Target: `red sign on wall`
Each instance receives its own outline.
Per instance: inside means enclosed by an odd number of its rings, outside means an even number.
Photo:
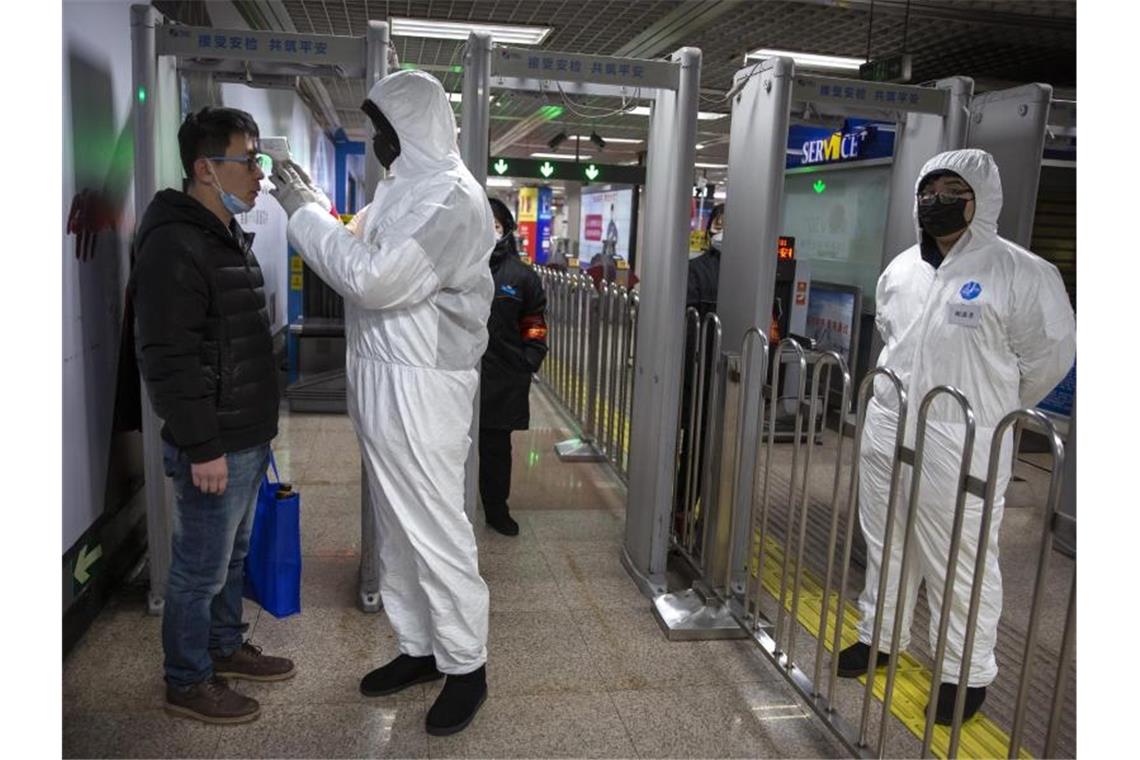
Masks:
[[[589,214],[586,218],[585,235],[587,240],[594,241],[601,241],[603,233],[603,216],[599,214]]]

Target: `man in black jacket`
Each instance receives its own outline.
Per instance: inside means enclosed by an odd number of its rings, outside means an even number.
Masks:
[[[689,261],[687,282],[686,307],[696,309],[702,321],[707,313],[716,313],[724,210],[724,204],[715,204],[706,225],[706,236],[709,244],[704,253]],[[690,420],[692,391],[697,379],[687,362],[683,374],[680,465],[676,481],[675,502],[679,519],[680,511],[684,506],[688,484],[688,471],[687,464],[693,437],[688,429]],[[711,382],[711,372],[714,363],[711,357],[705,363],[706,381],[702,403],[704,410],[701,434],[697,436],[695,454],[697,458],[693,488],[695,498],[699,497],[704,439],[704,434],[707,429],[707,406]],[[695,349],[692,336],[688,334],[688,322],[686,318],[686,363]],[[682,526],[678,523],[676,529],[680,532]]]
[[[173,479],[176,500],[171,565],[164,603],[163,638],[167,712],[211,723],[240,723],[258,718],[259,703],[232,690],[224,676],[261,681],[282,680],[295,674],[292,661],[266,656],[243,639],[242,606],[243,570],[257,493],[268,463],[269,443],[277,434],[279,397],[261,268],[251,250],[253,235],[242,231],[234,216],[253,207],[263,175],[264,158],[257,153],[258,127],[249,114],[235,109],[207,108],[186,118],[178,133],[181,160],[186,174],[185,193],[169,189],[158,192],[143,216],[136,238],[137,261],[127,290],[136,314],[137,353],[151,403],[161,420],[166,474]]]
[[[539,277],[530,267],[520,262],[514,238],[515,222],[507,206],[496,198],[490,198],[498,241],[490,258],[495,290],[488,327],[489,338],[481,369],[479,458],[480,464],[480,492],[488,525],[504,535],[515,536],[519,531],[518,524],[510,517],[508,504],[511,474],[511,431],[529,428],[529,393],[532,373],[537,372],[547,352],[545,315],[546,297]]]

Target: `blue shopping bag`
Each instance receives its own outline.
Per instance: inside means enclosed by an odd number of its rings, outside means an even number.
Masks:
[[[269,454],[275,480],[271,482],[266,472],[259,490],[250,539],[249,550],[244,562],[244,596],[260,604],[266,611],[279,618],[300,612],[301,562],[300,533],[300,494],[281,482],[272,453]]]

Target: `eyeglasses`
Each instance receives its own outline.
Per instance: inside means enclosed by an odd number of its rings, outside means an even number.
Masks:
[[[922,193],[917,195],[918,204],[927,206],[932,205],[936,202],[945,205],[951,205],[955,203],[960,199],[970,200],[974,197],[973,193]]]
[[[245,156],[223,156],[207,157],[208,160],[222,162],[244,163],[248,171],[252,172],[256,169],[260,168],[264,175],[268,175],[272,173],[273,165],[273,160],[269,155],[262,153],[252,153]]]

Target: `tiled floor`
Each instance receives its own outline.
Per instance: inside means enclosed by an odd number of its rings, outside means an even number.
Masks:
[[[350,422],[342,416],[284,416],[275,447],[283,476],[297,484],[303,497],[304,612],[281,621],[246,603],[253,640],[272,653],[293,657],[299,670],[294,680],[277,684],[238,683],[238,689],[262,702],[261,719],[247,726],[215,727],[166,716],[162,709],[160,620],[147,615],[139,593],[123,592],[105,609],[64,663],[64,757],[832,757],[843,753],[775,671],[745,642],[668,643],[618,559],[624,528],[624,488],[600,465],[560,465],[551,446],[570,434],[539,390],[533,394],[532,431],[515,434],[515,474],[511,505],[522,529],[519,538],[505,538],[476,523],[481,570],[491,589],[488,678],[491,695],[474,723],[458,736],[439,739],[425,735],[422,721],[441,684],[420,685],[393,697],[367,700],[356,689],[361,675],[397,654],[395,638],[384,614],[365,615],[355,607],[360,540],[359,457]]]

